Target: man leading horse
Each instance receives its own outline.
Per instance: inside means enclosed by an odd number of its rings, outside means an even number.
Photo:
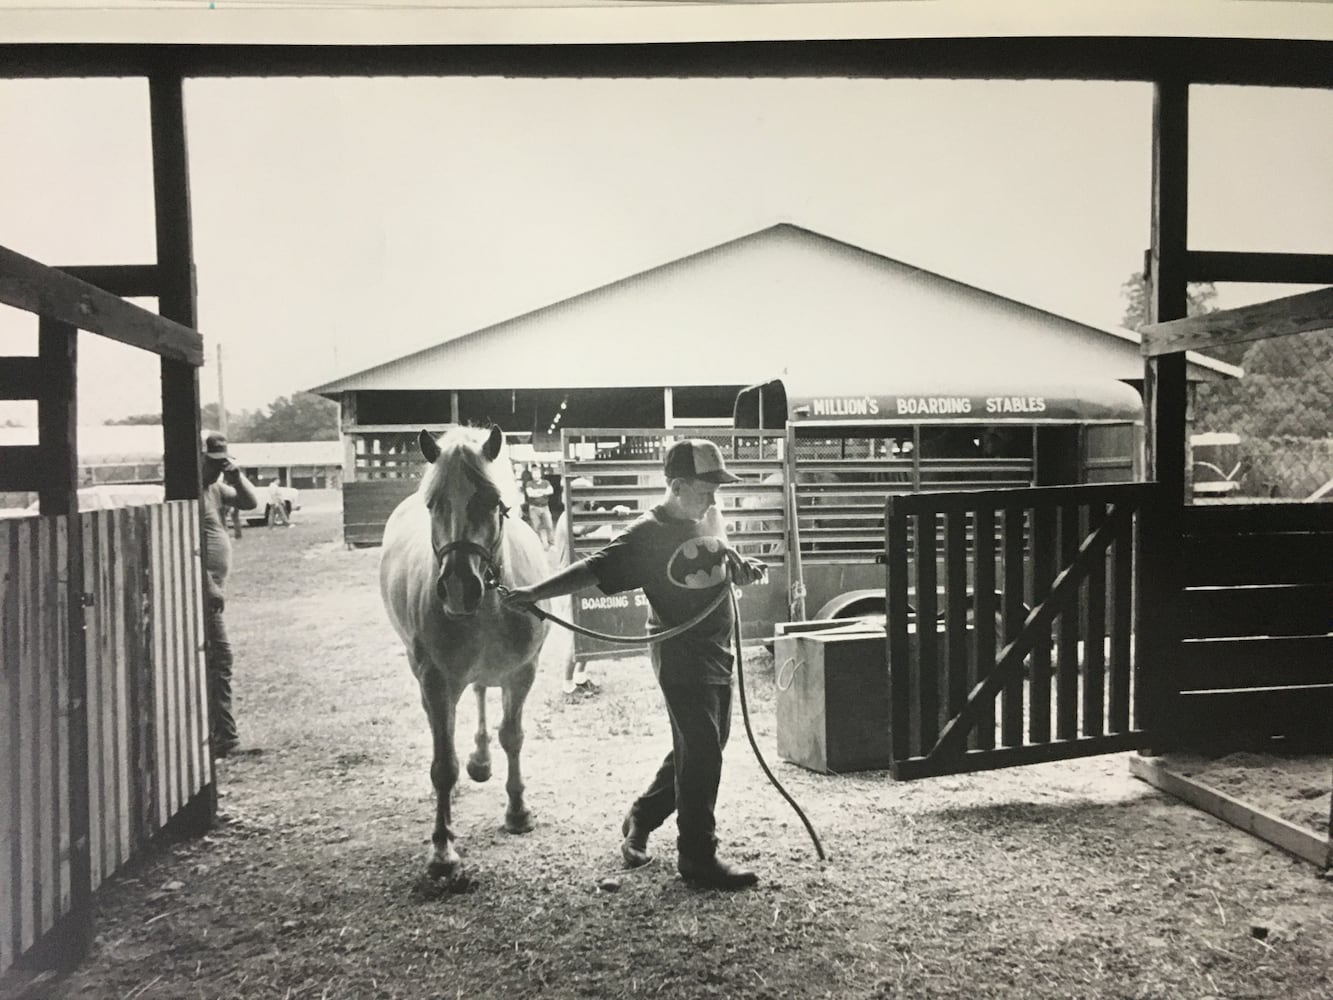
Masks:
[[[511,590],[503,600],[516,609],[596,586],[606,595],[642,587],[651,609],[650,627],[659,631],[690,621],[717,599],[720,587],[757,582],[767,572],[763,561],[740,556],[727,542],[723,520],[715,504],[718,485],[741,481],[727,469],[719,448],[709,440],[693,439],[673,443],[665,458],[666,491],[662,501],[631,524],[626,531],[596,553],[536,583]],[[648,836],[676,812],[678,871],[686,882],[708,888],[738,889],[757,884],[758,876],[718,857],[714,815],[723,755],[730,729],[733,658],[728,645],[734,621],[731,601],[721,600],[712,612],[682,634],[652,646],[652,661],[672,727],[672,746],[646,791],[633,804],[622,825],[622,855],[628,868],[649,863]]]

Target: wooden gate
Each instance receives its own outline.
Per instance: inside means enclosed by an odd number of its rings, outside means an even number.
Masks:
[[[1154,721],[1146,715],[1162,703],[1154,686],[1156,635],[1133,627],[1135,605],[1152,601],[1152,574],[1143,571],[1143,556],[1161,537],[1157,486],[1141,483],[905,495],[888,498],[885,515],[891,771],[897,780],[1070,758],[1141,747]]]

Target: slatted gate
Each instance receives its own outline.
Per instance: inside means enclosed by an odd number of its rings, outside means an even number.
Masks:
[[[1156,637],[1135,616],[1135,603],[1153,602],[1153,574],[1143,572],[1143,557],[1161,536],[1157,485],[1141,483],[904,495],[888,498],[885,513],[891,772],[896,779],[909,779],[1133,749],[1142,746],[1159,705],[1157,674]]]

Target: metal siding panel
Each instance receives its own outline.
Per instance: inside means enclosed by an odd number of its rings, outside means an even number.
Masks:
[[[94,821],[100,830],[103,878],[109,878],[117,869],[117,854],[115,811],[117,799],[115,765],[115,625],[114,621],[115,591],[112,564],[114,557],[114,529],[110,511],[98,511],[95,515],[98,525],[97,567],[99,623],[99,674],[97,687],[99,692],[100,737],[97,752],[102,785]]]
[[[85,662],[87,693],[85,707],[87,722],[87,756],[89,815],[89,851],[91,867],[91,886],[95,891],[105,878],[102,862],[103,835],[100,820],[102,796],[102,774],[100,764],[102,725],[101,720],[100,672],[102,668],[101,646],[102,610],[99,603],[103,598],[101,583],[98,573],[98,520],[95,512],[81,514],[84,591],[92,595],[91,603],[85,608]]]
[[[166,601],[163,574],[164,505],[156,505],[151,508],[150,530],[151,534],[150,557],[151,603],[150,617],[153,624],[152,647],[155,718],[155,740],[153,764],[156,793],[156,821],[158,830],[165,825],[169,815],[169,798],[168,771],[166,764],[168,706],[169,690],[166,681],[165,659],[166,655],[164,622]]]
[[[131,510],[123,509],[112,512],[116,528],[113,557],[116,599],[114,613],[116,652],[114,661],[116,701],[115,757],[117,791],[115,809],[116,831],[119,848],[118,867],[128,862],[132,854],[131,813],[131,793],[130,726],[131,641],[126,618],[126,606],[134,599],[127,574],[127,549],[131,536],[128,530]]]
[[[17,614],[20,596],[17,585],[16,547],[19,527],[17,522],[0,523],[0,723],[0,807],[0,974],[12,965],[18,953],[16,909],[18,905],[18,876],[17,795],[18,787],[16,774],[18,726],[17,641]]]
[[[54,904],[55,882],[52,858],[56,851],[56,818],[58,811],[56,795],[55,764],[58,755],[55,743],[56,726],[54,722],[56,613],[58,577],[53,561],[54,549],[53,517],[39,517],[37,524],[37,548],[33,558],[36,568],[37,639],[35,653],[37,696],[36,700],[37,714],[34,727],[36,760],[37,844],[31,863],[35,866],[34,881],[38,894],[39,937],[54,924],[55,917]]]
[[[193,501],[188,508],[187,548],[194,581],[190,594],[189,613],[194,640],[192,670],[197,693],[197,727],[195,742],[200,757],[199,788],[212,785],[214,778],[209,739],[208,716],[208,689],[204,650],[203,613],[203,594],[204,590],[201,535],[201,504]]]
[[[15,730],[18,746],[16,780],[18,787],[18,898],[17,915],[19,928],[18,949],[21,954],[33,945],[36,935],[34,865],[33,860],[36,853],[35,800],[36,769],[34,756],[36,700],[35,611],[32,547],[35,540],[35,519],[28,519],[19,527],[18,568],[20,602],[18,620],[18,714]]]
[[[57,801],[56,832],[57,855],[55,861],[55,884],[57,913],[62,916],[70,911],[71,883],[71,828],[70,805],[71,783],[69,733],[69,661],[72,653],[70,640],[71,616],[78,614],[78,596],[71,593],[69,582],[69,525],[71,517],[78,517],[78,513],[57,518],[55,564],[59,568],[57,654],[54,664],[56,677],[55,696]]]

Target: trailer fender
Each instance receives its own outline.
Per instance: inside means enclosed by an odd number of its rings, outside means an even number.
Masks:
[[[884,588],[854,590],[840,594],[826,602],[814,616],[813,620],[821,620],[839,618],[857,618],[869,615],[884,615],[886,595]]]

